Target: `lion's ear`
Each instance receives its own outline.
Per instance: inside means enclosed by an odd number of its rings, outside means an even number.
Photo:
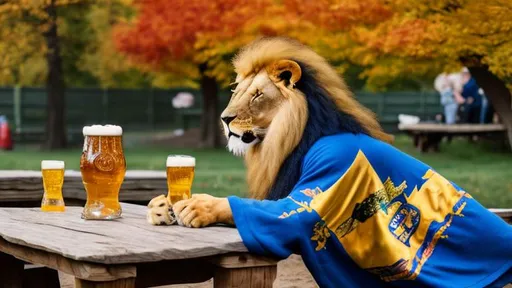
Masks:
[[[295,83],[297,83],[301,77],[301,69],[298,63],[294,61],[288,60],[278,60],[267,66],[266,70],[270,78],[273,82],[278,83],[284,81],[285,86],[289,86],[294,87]]]

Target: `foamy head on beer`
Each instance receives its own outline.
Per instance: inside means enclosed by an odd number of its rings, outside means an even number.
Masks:
[[[54,160],[42,160],[41,163],[42,176],[44,192],[43,197],[41,204],[41,210],[48,212],[61,212],[65,210],[65,205],[63,199],[62,192],[62,188],[64,180],[64,171],[65,165],[64,161]]]
[[[41,169],[44,170],[57,170],[64,169],[65,167],[65,163],[64,161],[54,160],[42,160],[41,163]]]
[[[87,126],[83,127],[83,135],[86,136],[121,136],[123,133],[122,127],[116,125],[112,125],[108,124],[106,125],[95,125]]]
[[[191,194],[191,189],[194,177],[195,163],[196,162],[194,157],[186,155],[169,155],[166,162],[167,170],[168,200],[173,204],[181,200],[190,198]]]

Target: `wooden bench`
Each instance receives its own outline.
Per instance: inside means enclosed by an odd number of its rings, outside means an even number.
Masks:
[[[503,219],[508,223],[512,224],[512,209],[494,208],[489,209],[489,210]]]
[[[499,124],[454,124],[450,125],[446,124],[430,123],[420,123],[416,124],[399,124],[398,129],[405,132],[413,137],[413,145],[422,152],[426,152],[430,150],[439,151],[439,145],[442,139],[446,136],[472,136],[477,135],[482,136],[497,135],[495,134],[503,135],[506,131],[505,125]]]
[[[0,170],[0,207],[39,207],[43,193],[42,176],[40,171]],[[120,201],[136,204],[147,205],[151,199],[161,194],[166,194],[167,190],[166,175],[165,171],[127,170],[121,189],[120,196]],[[83,185],[80,171],[66,170],[64,175],[63,196],[67,206],[83,206],[86,200],[86,193]]]

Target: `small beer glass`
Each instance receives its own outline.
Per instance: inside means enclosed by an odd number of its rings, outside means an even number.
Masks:
[[[185,155],[169,155],[166,162],[166,166],[168,193],[167,197],[169,201],[173,204],[181,200],[189,199],[191,196],[191,190],[194,177],[195,169],[195,158],[191,156]]]
[[[87,201],[83,210],[82,215],[82,219],[101,220],[106,220],[121,218],[122,210],[119,201],[119,193],[121,185],[123,182],[126,170],[126,163],[122,143],[122,127],[113,125],[92,125],[83,128],[84,142],[83,151],[80,162],[80,168],[83,182],[87,195]]]
[[[41,210],[45,212],[61,212],[65,211],[65,204],[63,199],[62,190],[64,179],[64,173],[65,165],[64,161],[50,160],[44,160],[41,162],[42,178],[43,182],[44,192],[41,204]]]

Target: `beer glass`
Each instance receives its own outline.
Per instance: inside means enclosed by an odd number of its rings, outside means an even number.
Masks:
[[[80,161],[80,168],[83,182],[87,195],[87,201],[82,213],[82,219],[88,219],[107,220],[120,218],[122,213],[121,207],[119,201],[119,191],[125,175],[126,169],[126,163],[122,143],[122,127],[113,125],[92,125],[83,128],[84,142],[83,151]]]
[[[43,160],[41,163],[42,176],[44,192],[41,204],[41,210],[47,212],[61,212],[65,211],[65,204],[63,199],[62,190],[64,179],[64,171],[65,165],[64,161],[50,160]]]
[[[195,158],[191,156],[183,155],[169,155],[167,158],[166,165],[168,192],[167,199],[173,204],[181,200],[189,199],[191,196],[191,189],[194,177],[195,169]]]

